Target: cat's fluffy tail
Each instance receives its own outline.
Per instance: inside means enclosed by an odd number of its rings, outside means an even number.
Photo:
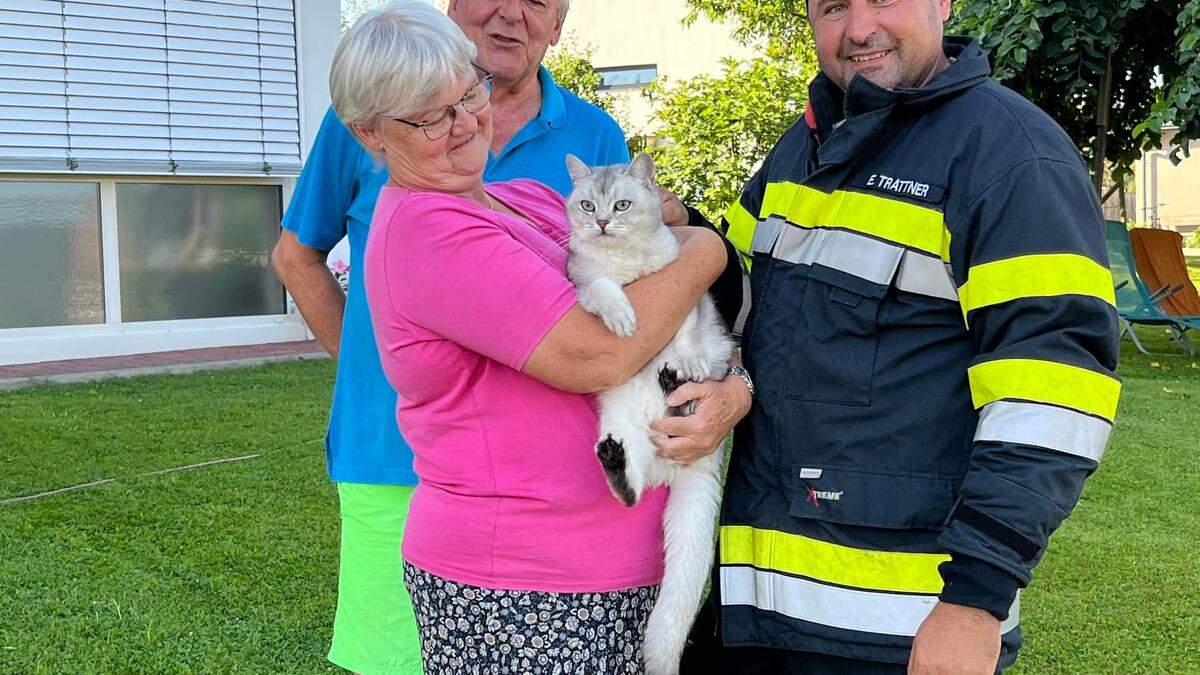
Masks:
[[[644,651],[647,675],[678,675],[681,655],[690,629],[696,615],[713,558],[714,531],[721,494],[720,476],[723,454],[718,451],[679,474],[671,484],[664,521],[665,561],[664,577],[658,598],[647,624]]]

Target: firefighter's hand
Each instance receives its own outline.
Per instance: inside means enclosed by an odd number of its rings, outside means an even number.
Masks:
[[[909,675],[993,675],[996,671],[1001,646],[1000,622],[985,610],[939,602],[921,625],[915,637],[908,668]]]
[[[678,406],[692,400],[696,400],[696,408],[692,415],[684,417],[667,417],[652,423],[650,428],[657,434],[652,439],[661,456],[687,466],[716,451],[733,428],[748,412],[751,406],[751,396],[744,380],[736,376],[729,376],[721,381],[710,380],[700,383],[685,383],[674,391],[667,399],[668,406]]]
[[[658,187],[662,206],[663,220],[666,225],[670,227],[675,227],[684,226],[688,224],[690,216],[686,208],[679,198],[672,192],[663,188]]]

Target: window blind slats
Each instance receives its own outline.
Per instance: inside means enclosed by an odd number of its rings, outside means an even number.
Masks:
[[[235,174],[299,171],[300,143],[293,0],[122,0],[117,4],[101,0],[6,0],[0,7],[0,115],[7,121],[0,135],[0,169],[160,172],[225,172]]]
[[[61,69],[63,60],[61,55],[41,54],[19,53],[8,51],[0,50],[0,65],[24,67],[29,66]]]
[[[62,84],[65,80],[64,70],[61,66],[61,59],[58,67],[0,65],[0,79],[16,81],[22,80],[49,83],[54,82],[58,83],[56,89],[62,91]]]
[[[32,79],[16,79],[0,78],[0,92],[18,94],[26,92],[36,95],[61,95],[63,91],[63,81],[52,81]]]
[[[16,105],[6,105],[0,102],[0,118],[9,121],[49,121],[66,122],[66,111],[62,108],[54,108]]]
[[[13,11],[38,13],[59,14],[61,3],[57,0],[7,0],[5,3],[5,8]]]
[[[111,44],[158,49],[166,49],[166,38],[163,34],[133,30],[136,25],[130,24],[123,24],[118,27],[118,22],[105,21],[82,22],[68,17],[65,25],[66,43],[77,42],[96,44]]]
[[[7,91],[4,84],[0,81],[0,105],[28,106],[60,109],[65,110],[66,104],[65,98],[60,92],[56,94],[39,94],[27,93],[23,90],[16,92]]]
[[[162,0],[121,0],[122,5],[128,7],[155,10],[161,10],[162,6]],[[67,0],[68,4],[74,6],[93,6],[106,7],[112,4],[103,0]]]
[[[41,156],[41,151],[47,148],[65,149],[67,145],[67,137],[65,133],[59,136],[15,133],[10,134],[6,133],[0,139],[0,145],[19,148],[25,151],[20,156]]]
[[[61,28],[61,21],[60,17],[57,13],[27,12],[19,12],[8,9],[0,9],[0,23],[18,24],[19,22],[23,22],[27,25],[33,27],[49,27],[55,29]]]
[[[116,97],[88,96],[77,94],[70,97],[73,111],[86,108],[90,110],[120,112],[161,112],[166,113],[168,109],[168,102],[164,99],[149,99],[133,97]]]
[[[39,26],[35,25],[25,26],[19,26],[0,22],[0,38],[10,38],[26,40],[33,40],[54,43],[45,47],[46,52],[52,50],[58,53],[62,52],[61,40],[63,35],[60,27]]]
[[[157,33],[162,34],[163,17],[161,7],[141,7],[131,6],[127,3],[118,4],[98,4],[68,0],[65,5],[69,26],[71,20],[84,19],[118,20],[123,21],[156,24],[158,28]]]

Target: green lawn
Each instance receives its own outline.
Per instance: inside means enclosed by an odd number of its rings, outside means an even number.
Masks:
[[[1195,284],[1200,288],[1200,257],[1190,257],[1186,259],[1189,269],[1190,276]]]
[[[337,537],[336,495],[324,476],[321,442],[333,366],[327,361],[283,364],[248,370],[55,387],[0,394],[0,499],[106,478],[114,483],[43,499],[0,506],[0,673],[321,672],[335,670],[324,661],[335,599]],[[1200,575],[1196,542],[1200,540],[1200,431],[1200,369],[1178,354],[1144,358],[1126,349],[1121,370],[1127,384],[1117,429],[1102,469],[1089,483],[1078,510],[1057,535],[1023,601],[1027,647],[1015,673],[1200,673]],[[153,477],[150,471],[196,462],[261,453],[260,458]],[[1155,331],[1141,331],[1160,352],[1170,347]]]

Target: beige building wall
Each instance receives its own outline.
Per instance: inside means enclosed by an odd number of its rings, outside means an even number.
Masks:
[[[728,57],[744,59],[755,56],[755,49],[742,45],[732,37],[733,25],[726,23],[716,23],[701,19],[686,28],[682,22],[689,12],[686,0],[573,0],[564,29],[564,44],[596,48],[592,64],[598,68],[650,65],[657,66],[658,76],[674,83],[703,74],[717,75],[721,70],[721,58]],[[656,126],[651,102],[641,95],[641,87],[614,90],[610,92],[618,97],[627,135],[653,135]]]
[[[1186,158],[1177,166],[1173,165],[1168,157],[1175,131],[1170,129],[1164,133],[1163,145],[1160,150],[1148,152],[1135,166],[1134,204],[1135,212],[1132,217],[1137,221],[1149,224],[1157,222],[1160,226],[1178,231],[1186,235],[1200,228],[1200,142],[1194,141],[1190,145],[1191,157]]]

